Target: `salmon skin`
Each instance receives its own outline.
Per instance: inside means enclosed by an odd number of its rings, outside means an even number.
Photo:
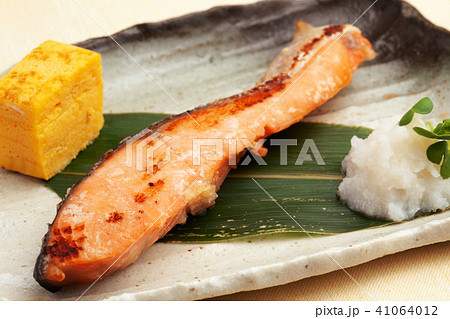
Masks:
[[[98,161],[84,178],[71,188],[64,200],[57,206],[57,214],[45,237],[35,266],[34,277],[42,287],[54,292],[65,286],[96,281],[135,262],[143,252],[178,223],[184,223],[188,214],[199,214],[214,205],[218,189],[230,170],[247,150],[253,148],[264,156],[260,141],[266,137],[289,127],[331,98],[351,82],[352,75],[362,61],[373,58],[375,54],[369,41],[363,37],[357,28],[347,25],[313,27],[303,22],[297,22],[297,30],[290,46],[285,48],[274,60],[258,86],[244,93],[220,100],[184,113],[161,120],[119,144],[117,148],[108,152]]]

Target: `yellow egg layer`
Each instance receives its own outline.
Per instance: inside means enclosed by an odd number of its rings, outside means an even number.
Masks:
[[[103,103],[103,86],[100,54],[74,46],[47,40],[34,50],[15,66],[0,81],[0,167],[48,180],[67,166],[74,157],[97,137],[104,122],[102,113]]]

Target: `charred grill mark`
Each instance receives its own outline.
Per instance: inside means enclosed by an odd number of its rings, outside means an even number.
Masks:
[[[142,203],[146,200],[147,196],[145,194],[141,193],[136,193],[134,197],[134,201],[138,203]]]
[[[47,246],[46,251],[46,252],[51,258],[57,257],[62,261],[69,259],[73,257],[75,258],[79,256],[79,250],[82,250],[77,245],[75,242],[67,240],[62,237],[62,239],[58,241],[55,241],[53,245]]]
[[[157,188],[161,187],[164,183],[164,181],[163,180],[159,180],[155,182],[150,182],[148,183],[149,187],[153,188]]]
[[[49,245],[44,248],[44,252],[52,258],[58,258],[62,261],[73,258],[77,258],[79,255],[79,251],[83,250],[83,248],[77,245],[78,240],[74,241],[71,237],[65,238],[57,228],[53,231],[55,238],[52,245]]]
[[[80,225],[76,225],[73,229],[75,231],[80,231],[84,230],[85,226],[84,224],[78,224]]]
[[[300,54],[304,57],[305,56],[313,49],[314,45],[322,39],[322,38],[327,37],[339,32],[342,32],[344,27],[343,25],[332,25],[326,28],[325,28],[320,36],[313,39],[302,47],[299,54],[292,60],[294,60],[290,68],[290,70],[294,69],[300,60],[299,58]]]
[[[321,36],[313,39],[308,43],[302,47],[301,52],[303,52],[305,55],[309,53],[317,42],[320,41],[323,36],[323,35]]]
[[[304,45],[297,56],[295,56],[293,60],[294,60],[290,68],[290,70],[294,69],[300,61],[300,53],[302,57],[306,56],[313,48],[316,42],[317,43],[323,36],[323,35],[321,36],[317,38],[317,37],[313,39],[308,43]]]
[[[235,114],[243,109],[254,105],[261,102],[270,97],[276,92],[284,89],[285,85],[285,80],[289,77],[286,75],[280,75],[268,81],[261,85],[246,92],[243,97],[242,97],[237,101],[236,106],[232,111],[231,109],[231,114]]]
[[[75,240],[76,242],[81,244],[82,243],[83,243],[86,238],[86,236],[82,236]]]
[[[193,110],[190,114],[197,122],[202,123],[202,127],[207,126],[213,126],[219,123],[217,118],[224,116],[233,115],[244,110],[269,98],[275,93],[283,90],[286,86],[286,80],[290,78],[290,76],[286,74],[281,74],[254,88],[243,93],[219,100]],[[179,127],[192,127],[191,119],[185,116],[175,120],[167,126],[164,130],[168,132],[174,130]]]
[[[164,181],[162,180],[156,180],[158,181],[150,182],[148,183],[149,189],[149,191],[152,197],[157,191],[161,190],[162,186],[164,185]],[[156,199],[155,202],[156,203],[157,203]]]
[[[329,36],[335,33],[342,32],[344,27],[344,25],[333,25],[329,26],[323,30],[323,34],[326,36]]]
[[[153,139],[147,142],[147,147],[151,147],[154,146],[155,142],[156,144],[157,139]]]
[[[72,230],[71,226],[68,226],[63,229],[63,233],[70,234],[72,234]]]
[[[123,213],[119,213],[116,211],[112,213],[111,213],[109,217],[106,221],[110,223],[115,223],[120,221],[123,220]]]

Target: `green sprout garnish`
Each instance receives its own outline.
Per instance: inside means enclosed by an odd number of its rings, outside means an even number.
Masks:
[[[400,126],[404,126],[408,124],[412,121],[413,118],[415,113],[425,115],[431,113],[431,112],[433,108],[433,104],[431,100],[427,97],[423,98],[414,105],[401,119],[399,123]]]
[[[440,140],[439,141],[429,146],[426,153],[428,160],[435,164],[440,165],[440,175],[445,179],[450,178],[450,147],[448,141],[450,138],[450,119],[445,119],[434,128],[432,124],[428,122],[426,123],[430,130],[420,127],[413,127],[413,130],[418,134],[427,138]],[[430,113],[433,109],[433,103],[427,96],[416,103],[401,119],[399,123],[400,126],[408,125],[412,120],[416,113],[425,115]]]

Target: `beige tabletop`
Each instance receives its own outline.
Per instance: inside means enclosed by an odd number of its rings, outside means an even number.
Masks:
[[[5,70],[18,61],[43,41],[51,39],[67,43],[74,43],[93,37],[104,36],[138,23],[159,21],[197,11],[202,11],[217,5],[236,4],[244,4],[256,2],[249,0],[81,0],[0,0],[0,19],[1,23],[0,34],[1,43],[0,50],[0,71]],[[378,300],[450,300],[450,241],[415,249],[387,256],[346,270],[361,286],[355,285],[354,281],[342,270],[280,286],[215,298],[215,300],[365,300],[366,296],[363,292],[367,292]],[[408,0],[427,18],[437,25],[450,29],[450,0]]]

